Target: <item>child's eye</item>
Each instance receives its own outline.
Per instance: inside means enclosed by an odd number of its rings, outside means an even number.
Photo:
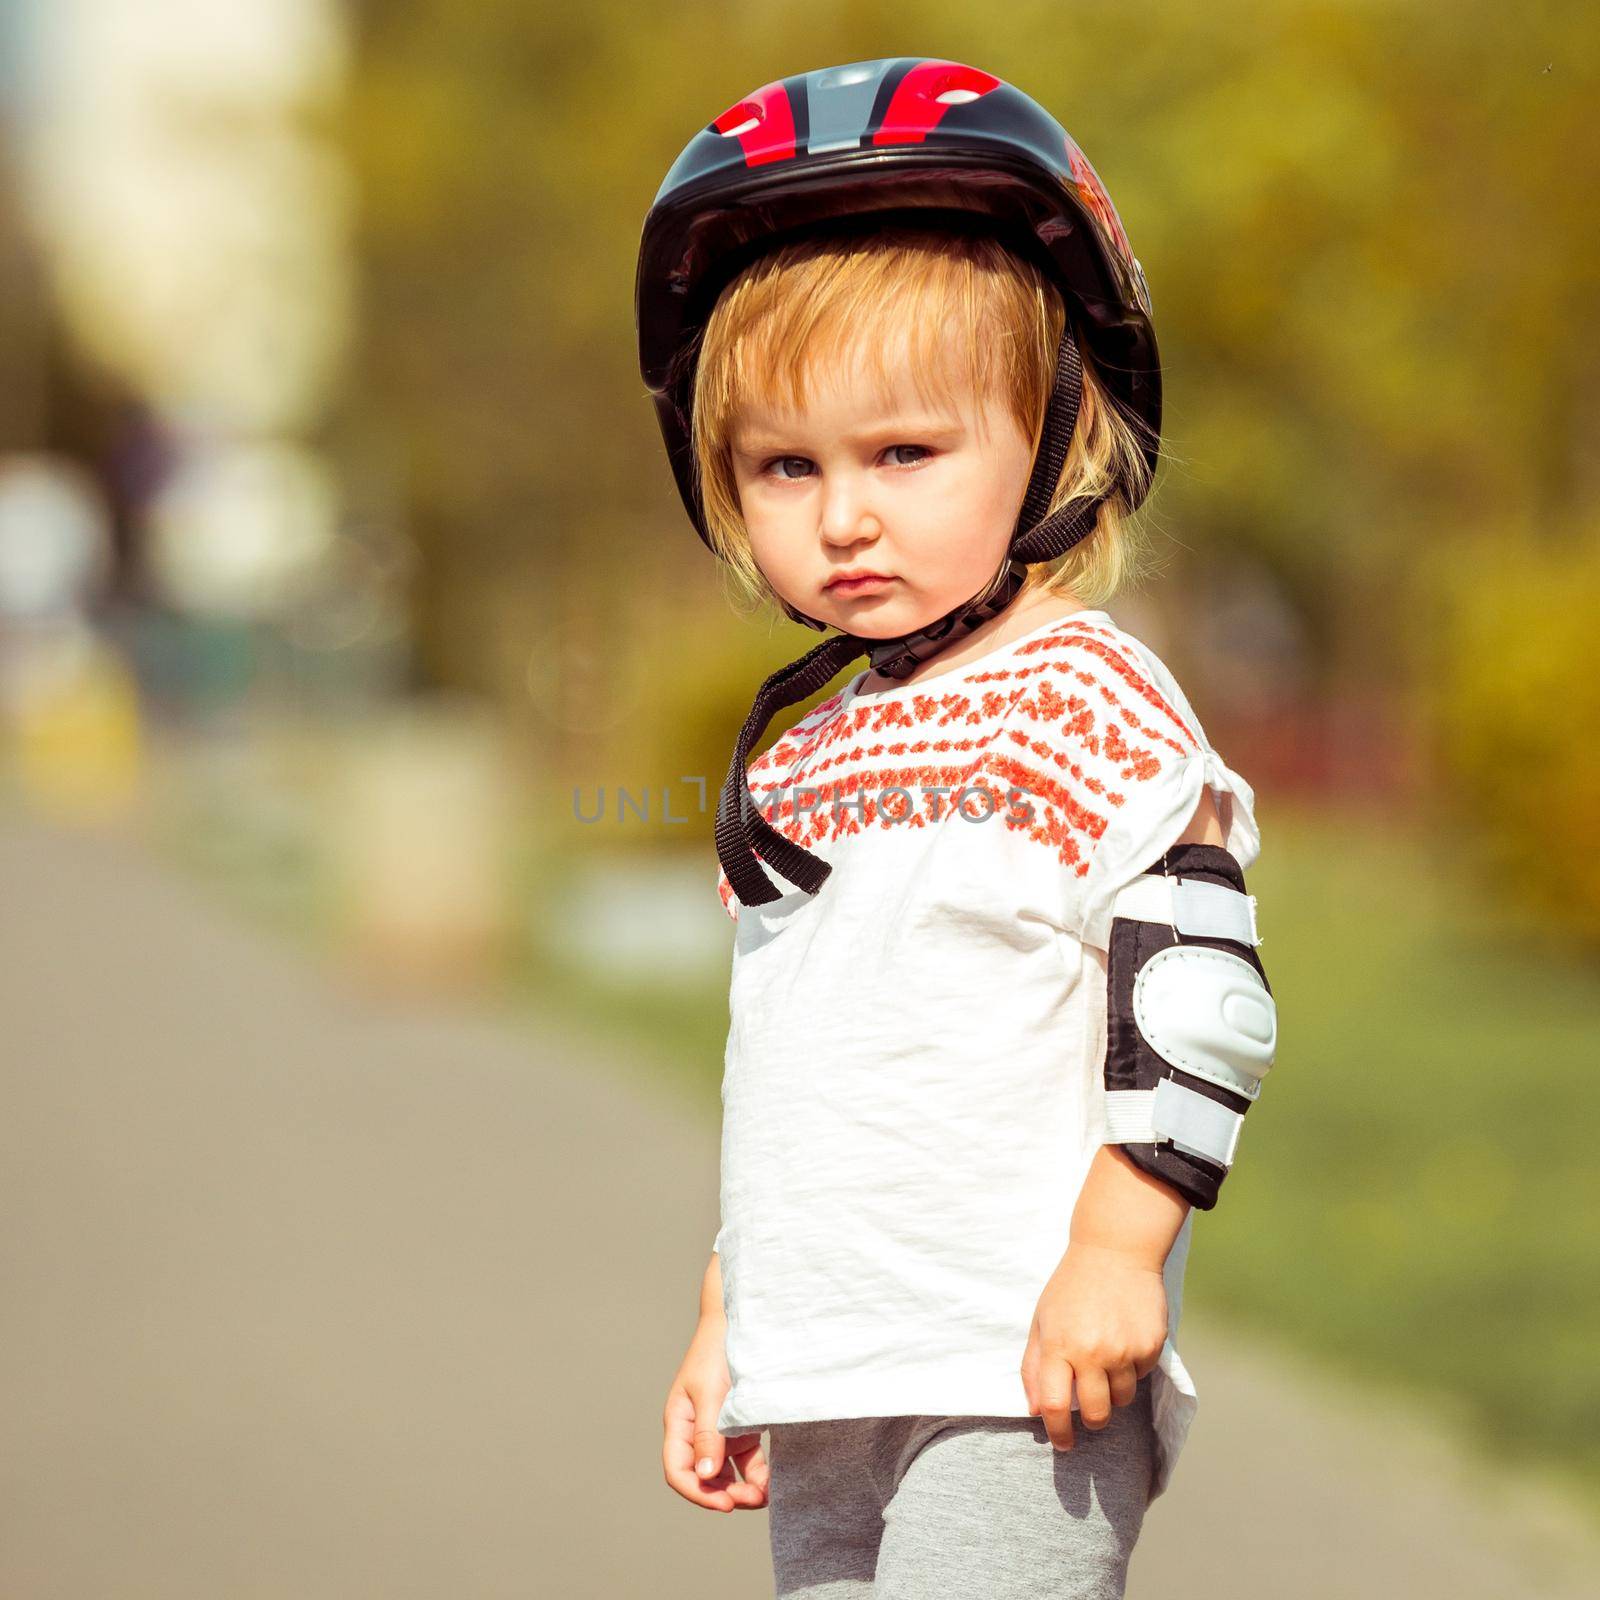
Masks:
[[[804,473],[793,475],[781,469],[792,463],[802,463],[808,467],[812,465],[808,458],[793,456],[771,458],[761,470],[763,474],[775,477],[782,481],[798,481],[809,474]],[[933,452],[926,447],[914,444],[897,444],[886,448],[885,456],[893,457],[896,452],[905,451],[918,452],[921,459],[909,461],[890,461],[891,465],[909,468],[920,466],[923,459],[930,458]]]
[[[913,444],[899,444],[888,448],[891,455],[896,451],[906,450],[920,452],[924,458],[932,454],[926,447]],[[906,466],[912,466],[919,465],[919,462],[900,462],[899,465]]]

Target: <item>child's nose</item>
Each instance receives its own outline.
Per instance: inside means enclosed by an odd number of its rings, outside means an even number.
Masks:
[[[883,530],[865,481],[853,478],[835,478],[827,487],[823,499],[822,536],[831,543],[846,545],[878,536]]]

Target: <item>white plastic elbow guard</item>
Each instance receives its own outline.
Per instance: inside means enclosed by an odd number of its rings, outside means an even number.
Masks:
[[[1242,1122],[1273,1062],[1276,1043],[1276,1008],[1258,957],[1254,899],[1244,892],[1243,872],[1232,855],[1216,846],[1182,845],[1168,852],[1160,864],[1121,891],[1114,903],[1108,974],[1105,1142],[1123,1145],[1134,1163],[1179,1190],[1197,1209],[1211,1209],[1234,1158]]]

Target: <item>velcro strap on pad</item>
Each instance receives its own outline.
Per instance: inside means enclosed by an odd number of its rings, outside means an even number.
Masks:
[[[1107,1143],[1140,1143],[1170,1141],[1175,1147],[1230,1169],[1235,1156],[1243,1115],[1167,1077],[1153,1090],[1107,1092]]]
[[[1203,880],[1144,874],[1125,886],[1113,900],[1112,916],[1148,921],[1172,928],[1185,937],[1224,938],[1255,948],[1261,943],[1257,930],[1255,897]]]
[[[1106,1119],[1106,1143],[1149,1143],[1156,1139],[1152,1121],[1154,1090],[1128,1090],[1124,1091],[1107,1091],[1105,1097]]]

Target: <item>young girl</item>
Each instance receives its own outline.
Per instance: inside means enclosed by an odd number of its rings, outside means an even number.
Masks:
[[[637,290],[642,360],[684,502],[702,538],[749,588],[808,626],[840,630],[764,685],[737,744],[717,817],[718,893],[736,925],[723,1094],[721,1225],[702,1285],[700,1322],[664,1407],[663,1473],[694,1504],[723,1511],[767,1506],[778,1594],[1120,1596],[1147,1503],[1165,1490],[1195,1408],[1195,1389],[1173,1343],[1193,1211],[1212,1208],[1274,1048],[1275,1023],[1242,872],[1258,854],[1250,788],[1219,759],[1166,667],[1098,607],[1137,563],[1131,523],[1159,456],[1159,369],[1143,276],[1099,179],[1060,125],[1016,88],[960,63],[899,58],[811,72],[757,89],[695,137],[669,173],[644,228]],[[864,653],[872,660],[747,766],[748,751],[776,710],[803,700]]]

